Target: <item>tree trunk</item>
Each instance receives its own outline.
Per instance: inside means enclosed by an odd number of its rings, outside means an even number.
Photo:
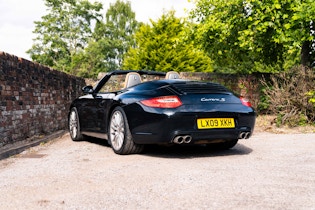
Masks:
[[[311,46],[311,42],[309,41],[305,41],[302,46],[301,55],[301,64],[306,67],[309,67],[311,63],[310,58]]]

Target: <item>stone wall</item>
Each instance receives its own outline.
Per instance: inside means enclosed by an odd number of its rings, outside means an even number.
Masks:
[[[58,130],[62,130],[67,128],[67,116],[70,104],[72,100],[81,95],[81,89],[85,84],[84,80],[50,68],[0,51],[0,142],[0,147],[10,143],[14,143],[38,135],[43,135],[51,133]]]

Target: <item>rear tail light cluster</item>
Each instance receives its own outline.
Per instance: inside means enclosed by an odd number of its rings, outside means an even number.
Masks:
[[[252,107],[251,103],[250,102],[247,98],[241,97],[240,98],[240,99],[243,105],[247,106],[248,107]]]
[[[161,96],[163,97],[158,97],[145,100],[142,100],[141,103],[145,105],[145,106],[157,108],[176,108],[182,105],[182,103],[180,99],[176,96]]]

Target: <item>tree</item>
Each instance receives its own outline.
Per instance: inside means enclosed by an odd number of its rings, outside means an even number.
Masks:
[[[87,0],[46,0],[45,4],[47,8],[48,14],[42,17],[42,21],[35,21],[35,30],[32,32],[38,35],[34,40],[33,47],[26,52],[31,55],[31,59],[40,63],[60,70],[69,72],[73,57],[83,50],[86,46],[92,34],[92,24],[100,18],[99,12],[102,8],[102,4],[97,2],[91,3]]]
[[[95,77],[100,72],[105,72],[121,68],[123,56],[130,47],[134,45],[134,40],[133,36],[140,24],[135,18],[135,13],[131,10],[131,5],[129,1],[125,2],[118,0],[113,4],[111,4],[105,15],[106,18],[104,22],[97,22],[93,35],[93,39],[89,43],[85,50],[77,56],[73,65],[73,68],[77,75],[88,77]]]
[[[225,0],[221,1],[211,0],[196,0],[196,8],[192,13],[192,17],[199,23],[195,31],[195,37],[214,61],[215,70],[220,71],[252,73],[250,72],[268,72],[285,70],[299,63],[306,65],[310,65],[311,61],[311,56],[314,51],[312,45],[314,38],[314,31],[312,31],[313,18],[315,15],[315,2],[312,0],[269,0],[265,1],[257,0]]]
[[[135,69],[154,70],[167,72],[168,71],[189,71],[193,72],[198,71],[212,71],[211,61],[208,56],[205,55],[203,51],[193,46],[193,44],[187,37],[188,31],[190,28],[188,23],[174,16],[174,11],[170,11],[169,13],[163,14],[161,18],[156,22],[151,20],[151,24],[142,25],[135,35],[136,46],[130,49],[126,54],[123,65],[123,69]]]
[[[135,12],[133,12],[131,8],[131,4],[128,0],[125,4],[125,2],[117,0],[115,4],[111,5],[106,14],[106,24],[100,24],[96,27],[95,34],[96,37],[100,37],[100,39],[104,38],[110,42],[112,46],[112,55],[109,59],[110,62],[115,62],[120,69],[122,62],[123,56],[127,51],[130,47],[134,45],[134,41],[133,36],[135,32],[139,27],[140,23],[136,21],[135,16]]]

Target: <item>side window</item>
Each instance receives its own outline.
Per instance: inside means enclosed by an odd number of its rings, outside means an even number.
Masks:
[[[99,92],[101,93],[116,92],[123,89],[125,77],[127,75],[112,75],[110,78],[103,86],[100,90]]]
[[[126,74],[122,74],[124,75],[111,75],[110,79],[105,83],[99,91],[99,93],[111,93],[119,91],[125,88],[126,78]],[[165,78],[165,76],[155,75],[142,75],[141,77],[141,81],[144,82],[163,79]]]

